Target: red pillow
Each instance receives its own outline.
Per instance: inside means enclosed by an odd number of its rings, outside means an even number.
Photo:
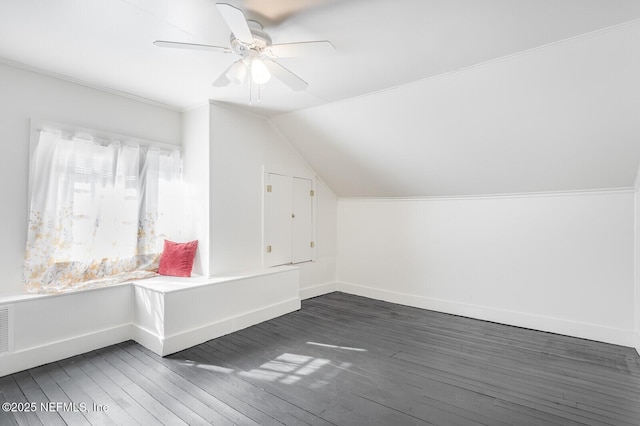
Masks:
[[[183,277],[190,277],[198,244],[198,240],[184,243],[176,243],[165,239],[163,252],[160,258],[158,273],[161,275]]]

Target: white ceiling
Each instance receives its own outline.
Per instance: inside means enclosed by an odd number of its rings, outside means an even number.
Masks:
[[[625,187],[632,185],[640,158],[638,59],[640,48],[640,0],[227,0],[245,11],[247,17],[262,22],[275,43],[329,39],[338,50],[331,57],[283,59],[279,61],[310,84],[305,92],[294,92],[274,79],[262,88],[260,104],[249,107],[268,116],[339,196],[411,196],[502,193]],[[153,41],[159,39],[227,46],[230,32],[211,0],[0,0],[0,59],[97,87],[142,97],[182,111],[211,99],[248,107],[248,87],[215,88],[210,85],[234,59],[231,55],[154,47]]]
[[[311,84],[305,92],[294,92],[277,81],[269,82],[261,92],[262,103],[252,107],[267,114],[296,110],[378,91],[600,29],[640,17],[640,2],[632,0],[272,0],[224,0],[243,9],[248,17],[262,22],[275,43],[329,39],[338,50],[332,57],[279,60]],[[228,46],[230,32],[216,9],[214,0],[0,0],[0,57],[93,85],[132,94],[181,109],[201,104],[210,99],[247,105],[249,98],[248,87],[212,88],[211,84],[233,60],[233,55],[159,48],[151,43],[159,39]]]

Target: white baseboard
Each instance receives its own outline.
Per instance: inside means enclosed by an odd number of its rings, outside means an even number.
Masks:
[[[132,332],[130,323],[112,328],[98,331],[88,334],[46,344],[39,346],[5,354],[0,356],[0,377],[45,364],[57,361],[108,346],[130,340]]]
[[[268,306],[204,325],[193,329],[187,330],[164,337],[138,326],[134,325],[133,330],[134,340],[161,356],[165,356],[202,343],[240,330],[300,309],[301,305],[299,297]]]
[[[337,282],[337,291],[338,291],[393,303],[494,322],[526,328],[620,345],[639,348],[640,346],[633,330],[620,329],[593,324],[506,310],[478,305],[468,304],[458,302],[384,290],[349,283]]]
[[[300,289],[300,299],[304,300],[333,292],[337,290],[337,283],[333,282],[326,283],[317,285],[310,287]]]
[[[164,340],[161,336],[143,327],[138,324],[132,324],[131,329],[131,339],[150,350],[157,354],[162,355]]]
[[[640,356],[640,332],[636,332],[636,336],[635,341],[636,339],[635,348],[636,350],[639,356]]]

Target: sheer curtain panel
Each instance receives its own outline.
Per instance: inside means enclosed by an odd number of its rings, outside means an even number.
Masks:
[[[86,137],[70,136],[54,131],[42,130],[32,156],[30,168],[30,211],[23,279],[27,292],[56,293],[106,285],[154,275],[163,242],[163,231],[157,227],[159,213],[158,208],[164,187],[174,187],[180,179],[180,154],[178,150],[172,151],[116,141],[104,141]]]

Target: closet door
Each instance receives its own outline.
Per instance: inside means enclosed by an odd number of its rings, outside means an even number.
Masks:
[[[293,177],[292,190],[292,224],[293,232],[292,247],[292,262],[297,263],[311,261],[313,257],[313,249],[314,245],[313,240],[313,187],[311,179]]]
[[[268,172],[265,177],[266,183],[266,189],[264,201],[264,241],[265,245],[264,264],[267,267],[312,261],[314,253],[314,196],[312,179],[288,176]]]
[[[265,197],[265,239],[266,245],[265,266],[274,266],[292,263],[292,244],[293,238],[292,215],[292,177],[269,173],[267,177],[267,185]]]

